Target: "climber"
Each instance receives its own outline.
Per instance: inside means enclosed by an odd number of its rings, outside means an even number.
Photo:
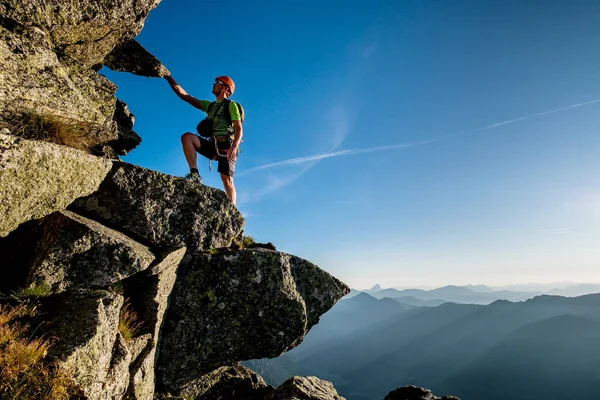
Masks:
[[[243,108],[238,104],[228,99],[233,93],[235,89],[235,85],[232,79],[226,76],[216,77],[212,87],[212,92],[217,101],[198,100],[187,93],[171,76],[167,74],[165,78],[174,92],[183,100],[206,113],[208,117],[200,122],[197,128],[198,134],[187,132],[181,136],[181,140],[184,154],[191,172],[184,176],[186,180],[202,184],[202,178],[199,174],[196,162],[197,156],[196,152],[211,160],[218,160],[218,170],[227,196],[235,206],[236,200],[236,192],[233,179],[236,162],[243,133],[242,125],[243,117]]]

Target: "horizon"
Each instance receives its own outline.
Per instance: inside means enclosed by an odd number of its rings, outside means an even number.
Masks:
[[[232,100],[242,103],[246,112],[242,152],[237,168],[238,207],[246,219],[245,233],[263,242],[273,242],[279,250],[306,258],[353,287],[366,287],[370,281],[404,286],[476,281],[498,287],[514,281],[600,281],[600,139],[600,52],[600,4],[534,4],[512,0],[505,2],[430,2],[381,0],[378,4],[307,1],[301,6],[265,1],[250,4],[234,0],[229,10],[227,31],[211,6],[189,2],[162,2],[151,12],[137,41],[161,60],[184,89],[194,97],[211,100],[210,85],[216,75],[230,75],[237,84]],[[137,120],[134,128],[144,141],[123,160],[179,177],[188,172],[178,138],[205,116],[176,97],[163,79],[151,79],[101,69],[118,87],[117,96],[126,102]],[[221,32],[220,43],[234,43],[232,51],[207,51],[206,40],[198,38],[198,26],[205,32]],[[206,185],[222,189],[219,177],[201,158],[198,165]],[[269,13],[251,13],[260,7],[269,9]]]
[[[546,283],[542,282],[529,282],[513,283],[497,285],[490,285],[478,283],[479,284],[446,284],[438,286],[425,285],[405,286],[385,286],[377,283],[372,285],[367,288],[359,289],[355,287],[351,287],[351,289],[362,291],[367,291],[372,289],[375,285],[379,285],[382,290],[387,289],[405,290],[410,289],[433,290],[446,287],[457,287],[480,286],[484,286],[490,289],[501,289],[514,286],[518,287],[521,286],[546,286],[550,288],[549,290],[556,289],[561,289],[583,285],[596,285],[600,286],[600,281],[596,282],[585,282],[566,281],[562,282],[550,282]]]

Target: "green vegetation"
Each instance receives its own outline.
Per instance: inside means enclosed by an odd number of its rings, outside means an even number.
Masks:
[[[124,295],[123,294],[124,292],[123,281],[118,281],[113,283],[108,286],[108,291],[114,294]]]
[[[12,293],[12,297],[20,301],[25,301],[29,299],[37,299],[49,295],[51,290],[50,286],[45,283],[39,284],[32,284],[29,286],[21,289]]]
[[[0,128],[8,128],[13,135],[28,139],[46,141],[57,144],[63,145],[92,153],[91,149],[99,143],[91,138],[98,137],[98,132],[94,132],[102,129],[100,125],[94,127],[87,123],[81,121],[59,117],[55,115],[43,114],[33,111],[25,111],[15,114],[4,114],[0,119]]]
[[[59,400],[72,398],[77,392],[76,386],[71,377],[54,363],[44,361],[51,343],[47,340],[30,338],[28,326],[19,322],[18,319],[31,314],[31,308],[22,305],[12,308],[5,306],[0,306],[0,398],[4,399],[23,400],[35,399],[46,400]]]
[[[254,238],[255,237],[249,236],[243,236],[243,238],[242,242],[244,247],[246,248],[255,243],[256,242]]]

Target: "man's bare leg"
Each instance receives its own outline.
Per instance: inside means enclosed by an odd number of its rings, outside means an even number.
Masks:
[[[222,180],[227,197],[228,197],[235,206],[236,203],[236,190],[234,186],[233,177],[231,177],[227,175],[221,173],[220,175]]]
[[[197,161],[197,151],[201,145],[198,136],[189,132],[187,132],[181,136],[182,147],[184,154],[190,168],[197,168],[196,159]]]

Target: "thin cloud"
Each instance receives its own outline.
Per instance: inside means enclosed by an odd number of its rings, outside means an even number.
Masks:
[[[498,127],[529,119],[537,117],[555,113],[575,108],[600,102],[600,98],[593,100],[568,106],[560,108],[542,112],[521,117],[513,119],[500,122],[490,125],[474,129],[469,132],[479,131]]]
[[[363,149],[349,149],[303,157],[294,158],[266,164],[251,168],[238,174],[240,176],[258,171],[277,167],[302,164],[309,162],[318,161],[328,158],[361,154],[372,153],[413,147],[437,142],[446,139],[474,132],[497,128],[503,126],[522,121],[567,110],[597,103],[600,103],[600,98],[592,100],[546,111],[508,120],[477,128],[464,132],[442,136],[434,139],[414,143],[396,144],[374,147]]]
[[[304,157],[295,158],[267,164],[251,168],[238,174],[241,176],[249,173],[272,168],[277,167],[302,164],[309,162],[318,161],[328,158],[361,154],[373,153],[412,147],[413,147],[427,144],[444,139],[442,137],[420,142],[399,144],[380,146],[362,149],[350,149]]]
[[[568,234],[572,233],[572,230],[569,228],[554,228],[550,229],[545,229],[537,230],[535,231],[539,233],[558,234]]]

